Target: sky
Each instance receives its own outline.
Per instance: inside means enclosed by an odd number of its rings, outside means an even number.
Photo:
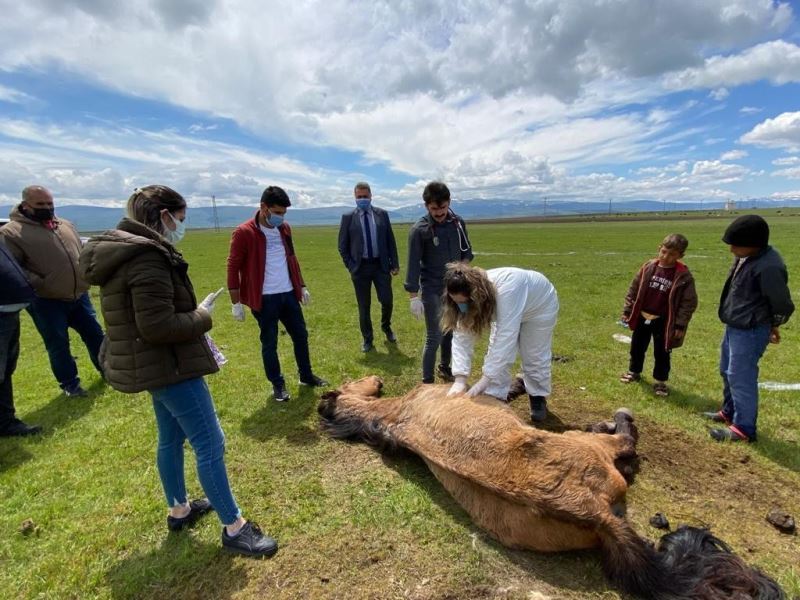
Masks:
[[[389,208],[421,203],[423,185],[434,179],[447,183],[455,199],[510,200],[661,200],[669,202],[761,198],[800,198],[800,2],[763,0],[358,0],[130,0],[122,3],[99,0],[0,0],[0,205],[17,203],[22,188],[33,183],[50,188],[58,204],[121,206],[136,187],[156,183],[172,186],[193,206],[222,205],[255,205],[267,184],[286,188],[296,208],[352,204],[354,183],[368,180],[376,204]]]

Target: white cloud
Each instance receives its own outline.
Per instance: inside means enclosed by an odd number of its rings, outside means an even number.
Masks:
[[[760,112],[762,112],[763,108],[749,106],[745,106],[741,108],[740,107],[739,112],[743,114],[756,114]]]
[[[732,161],[739,160],[748,156],[747,152],[743,150],[732,150],[722,154],[720,157],[720,161]]]
[[[706,59],[702,67],[691,67],[676,73],[668,75],[665,79],[666,87],[674,89],[713,88],[736,86],[760,80],[767,80],[775,84],[780,85],[791,82],[800,82],[800,46],[781,40],[775,40],[752,47],[737,55],[729,56],[716,56]]]
[[[771,164],[778,166],[783,166],[800,165],[800,156],[793,156],[789,157],[785,157],[773,160]]]
[[[35,100],[30,96],[20,91],[6,86],[0,85],[0,102],[3,102],[19,104],[27,102]]]
[[[790,167],[791,168],[780,169],[772,172],[772,176],[779,177],[784,177],[790,179],[800,179],[800,166]]]
[[[743,143],[772,148],[784,148],[794,151],[800,148],[800,112],[785,112],[772,119],[767,119],[742,136],[739,141]]]
[[[708,95],[715,100],[720,101],[724,100],[728,97],[730,93],[727,88],[722,87],[711,91]]]

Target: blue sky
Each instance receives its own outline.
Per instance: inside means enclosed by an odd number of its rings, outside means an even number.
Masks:
[[[220,204],[254,204],[266,185],[283,185],[299,208],[351,203],[353,183],[365,179],[372,184],[376,203],[391,207],[420,203],[421,188],[432,178],[446,181],[457,198],[510,199],[666,200],[670,202],[764,197],[800,199],[800,37],[797,3],[766,0],[574,0],[510,1],[492,5],[483,1],[327,2],[156,0],[109,3],[92,0],[30,0],[23,5],[0,0],[4,18],[0,24],[0,204],[15,204],[23,187],[36,182],[53,190],[58,204],[121,205],[136,186],[159,182],[176,188],[195,206],[208,205],[213,193]]]

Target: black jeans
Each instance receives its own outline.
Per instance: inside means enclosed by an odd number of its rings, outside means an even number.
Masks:
[[[277,351],[278,335],[278,322],[282,323],[293,342],[294,353],[300,377],[304,381],[309,381],[313,375],[310,361],[307,329],[300,304],[293,291],[283,293],[266,295],[262,296],[262,304],[261,311],[252,311],[254,316],[260,327],[260,337],[263,363],[267,378],[274,385],[285,385]]]
[[[363,259],[356,273],[351,275],[359,311],[359,321],[362,337],[365,342],[373,342],[373,328],[370,315],[371,305],[371,289],[374,284],[378,301],[381,305],[381,328],[385,333],[391,329],[391,320],[393,309],[393,296],[390,273],[382,271],[379,259]]]
[[[629,371],[637,374],[642,373],[645,356],[652,336],[653,344],[653,350],[655,362],[652,375],[655,380],[664,381],[668,379],[671,365],[670,361],[671,357],[670,351],[665,349],[665,332],[667,319],[662,317],[654,320],[647,325],[644,318],[640,316],[636,329],[632,333],[632,339],[630,355]]]
[[[452,332],[443,335],[441,328],[440,321],[442,306],[442,297],[443,289],[430,290],[423,288],[421,292],[421,299],[423,303],[426,326],[426,336],[422,361],[422,379],[428,381],[433,379],[437,350],[441,349],[440,358],[440,364],[446,367],[450,367],[452,352]]]
[[[20,330],[19,312],[0,312],[0,431],[16,421],[13,399],[12,376],[16,368],[20,348],[19,344]]]

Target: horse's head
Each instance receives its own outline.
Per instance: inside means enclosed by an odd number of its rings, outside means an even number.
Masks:
[[[370,375],[356,380],[343,383],[337,390],[343,394],[353,394],[357,395],[378,397],[383,386],[383,382],[381,378],[375,375]]]

